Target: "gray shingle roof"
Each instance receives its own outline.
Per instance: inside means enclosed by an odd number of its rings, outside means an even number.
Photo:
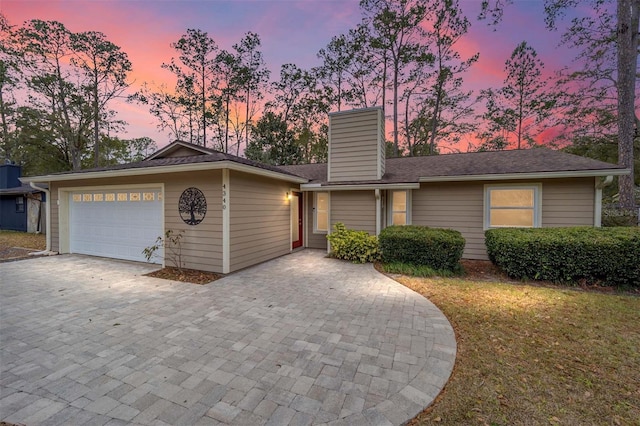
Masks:
[[[28,194],[33,193],[42,192],[41,190],[33,188],[28,184],[23,184],[20,186],[8,188],[0,189],[0,195],[13,195]]]
[[[121,164],[110,166],[55,173],[51,176],[70,174],[80,174],[92,172],[102,172],[131,169],[151,168],[154,167],[180,165],[225,161],[229,161],[279,173],[295,176],[297,175],[277,167],[265,164],[229,154],[214,151],[212,154],[204,154],[191,156],[171,157],[146,160],[134,163]]]
[[[422,178],[434,178],[441,177],[445,178],[484,175],[494,175],[538,173],[545,172],[581,172],[618,169],[623,170],[621,166],[544,148],[537,149],[453,154],[446,154],[433,156],[390,158],[386,160],[385,169],[385,174],[380,181],[354,182],[340,182],[340,184],[369,183],[404,183],[417,182]],[[280,168],[309,179],[311,183],[327,184],[327,164],[307,164],[309,165],[281,166]]]
[[[434,156],[390,158],[386,160],[385,173],[381,180],[349,182],[340,182],[339,185],[352,184],[415,183],[427,178],[442,179],[459,177],[485,175],[506,175],[553,172],[583,172],[611,170],[625,170],[620,166],[545,148],[538,149],[454,154],[447,154]],[[307,179],[312,183],[327,184],[327,164],[313,164],[282,166],[267,165],[244,158],[211,150],[211,154],[204,154],[189,156],[148,159],[140,162],[104,167],[57,173],[52,176],[101,172],[171,166],[228,161],[274,172]]]

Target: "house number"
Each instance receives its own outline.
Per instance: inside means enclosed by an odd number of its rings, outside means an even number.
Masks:
[[[222,209],[225,210],[226,210],[227,206],[226,197],[227,193],[226,192],[226,184],[223,184],[222,187],[223,187],[222,194]]]

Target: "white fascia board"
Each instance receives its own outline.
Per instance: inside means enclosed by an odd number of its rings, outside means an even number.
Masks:
[[[157,174],[213,170],[228,169],[271,178],[296,183],[303,183],[308,182],[308,179],[276,172],[230,161],[226,161],[209,162],[161,166],[136,168],[79,173],[74,173],[55,175],[47,175],[31,177],[23,177],[19,179],[24,183],[37,182],[53,182],[104,178],[138,176]]]
[[[421,188],[419,183],[390,183],[388,184],[365,184],[331,185],[309,184],[302,184],[300,187],[303,192],[316,191],[325,192],[323,191],[362,190],[376,190],[374,189],[390,190],[417,189]]]
[[[488,174],[478,175],[456,176],[443,176],[423,177],[419,178],[419,182],[448,182],[471,181],[484,181],[537,179],[554,178],[597,177],[595,176],[626,175],[630,173],[630,169],[607,169],[603,170],[568,171],[548,172],[515,173],[505,174]]]

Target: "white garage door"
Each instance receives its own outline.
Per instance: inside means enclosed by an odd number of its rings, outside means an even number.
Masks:
[[[70,204],[69,214],[70,252],[113,258],[137,261],[147,261],[142,251],[155,243],[156,239],[163,234],[162,193],[160,189],[132,189],[77,191],[72,193],[69,200]],[[162,253],[151,261],[161,263]]]

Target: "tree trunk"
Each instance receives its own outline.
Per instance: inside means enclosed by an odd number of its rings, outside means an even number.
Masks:
[[[633,149],[635,116],[634,109],[636,67],[640,1],[636,0],[618,0],[617,9],[618,29],[617,33],[618,91],[618,143],[619,165],[630,169],[630,175],[619,176],[619,201],[622,209],[633,209],[635,205],[634,192],[634,154]]]
[[[229,120],[230,108],[230,94],[231,93],[227,94],[225,110],[226,110],[225,127],[225,153],[228,153],[228,144],[229,126],[230,118]]]
[[[338,111],[341,111],[341,100],[342,95],[341,88],[342,79],[341,78],[341,73],[340,76],[338,78],[338,82],[337,86],[338,92],[338,103],[337,108],[338,106]]]
[[[247,84],[246,105],[246,112],[245,117],[246,115],[245,124],[245,150],[248,145],[249,135],[249,124],[250,102],[250,83]],[[239,153],[239,146],[240,144],[238,142],[238,155]]]
[[[59,98],[62,115],[64,119],[61,131],[63,138],[66,140],[69,147],[72,161],[72,169],[75,171],[80,169],[79,148],[73,136],[71,129],[72,128],[68,108],[66,101],[66,94],[64,88],[64,81],[61,70],[61,65],[58,57],[56,60],[56,68],[55,72],[56,80],[56,85],[60,92]]]
[[[80,134],[78,133],[75,140],[72,140],[71,143],[72,166],[74,171],[80,169],[81,167],[81,161],[80,154],[81,156],[81,151],[79,147],[80,143]]]
[[[407,97],[405,104],[405,128],[407,144],[408,152],[408,156],[413,156],[414,152],[413,151],[414,149],[412,145],[411,138],[409,118],[409,114],[410,98],[411,94],[408,94]]]
[[[92,90],[93,100],[93,123],[94,127],[93,131],[94,147],[94,166],[99,168],[99,154],[100,150],[99,141],[99,129],[100,119],[99,115],[98,94],[98,83],[97,66],[95,66],[94,78]]]
[[[386,120],[386,96],[387,74],[387,61],[386,52],[385,52],[383,60],[383,70],[382,91],[382,104],[383,116],[383,120]],[[386,134],[385,136],[384,135],[386,141]]]
[[[429,151],[429,155],[434,155],[435,147],[435,139],[438,126],[439,109],[441,101],[442,93],[442,87],[444,83],[443,77],[439,76],[439,80],[437,88],[436,99],[432,120],[432,125],[430,138]]]
[[[203,145],[205,148],[207,144],[206,133],[206,129],[207,125],[206,118],[206,89],[205,87],[206,81],[205,77],[206,71],[204,64],[202,67],[202,107],[203,141]]]
[[[193,125],[193,112],[191,108],[191,106],[189,106],[189,129],[190,139],[190,143],[194,144]]]
[[[394,156],[397,157],[399,156],[399,149],[398,126],[398,96],[397,98],[398,90],[399,68],[397,62],[394,66],[393,87],[393,114],[394,148]]]
[[[4,103],[3,89],[4,88],[0,87],[0,115],[2,128],[3,144],[3,148],[5,160],[9,160],[12,151],[11,146],[9,139],[8,125],[6,117],[7,114],[5,102]]]
[[[517,143],[517,149],[520,150],[521,148],[522,129],[523,117],[523,92],[524,90],[521,86],[520,91],[519,105],[518,116]]]

